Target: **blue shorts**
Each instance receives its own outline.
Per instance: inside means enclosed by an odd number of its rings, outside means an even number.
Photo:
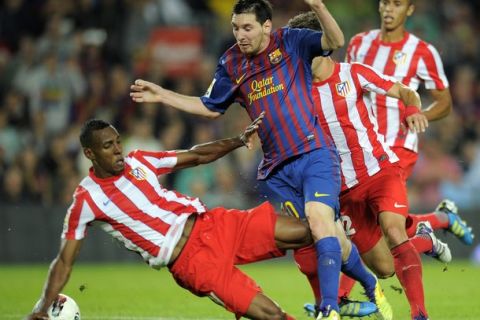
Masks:
[[[339,218],[339,195],[341,187],[341,183],[339,159],[337,151],[332,148],[321,148],[292,158],[287,160],[277,167],[266,180],[267,185],[282,204],[283,209],[290,215],[296,216],[298,218],[305,219],[305,203],[311,201],[321,202],[331,207],[335,213],[335,219]]]

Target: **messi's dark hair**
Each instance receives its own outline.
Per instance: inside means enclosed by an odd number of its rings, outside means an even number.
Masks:
[[[298,28],[302,29],[306,28],[311,29],[317,31],[322,31],[322,29],[319,21],[317,16],[314,11],[311,11],[307,12],[301,13],[297,15],[289,20],[287,26],[291,28]]]
[[[82,146],[82,147],[86,148],[87,147],[91,147],[93,142],[92,136],[94,131],[101,130],[107,127],[112,126],[109,123],[103,120],[97,119],[91,119],[86,121],[81,129],[80,138],[80,142]]]
[[[252,13],[256,15],[256,19],[259,23],[263,25],[266,20],[272,20],[272,12],[273,12],[271,4],[266,0],[239,0],[234,6],[232,11],[232,15],[234,14],[238,15],[239,14]]]

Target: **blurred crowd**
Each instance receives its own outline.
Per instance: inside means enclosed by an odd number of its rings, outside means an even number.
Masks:
[[[178,149],[240,133],[250,121],[240,107],[232,106],[226,115],[214,121],[200,119],[160,105],[134,104],[129,97],[129,86],[137,77],[149,80],[184,94],[203,95],[211,82],[218,57],[234,42],[229,21],[232,0],[2,0],[0,8],[0,203],[16,204],[31,203],[42,205],[69,205],[75,187],[88,170],[88,163],[82,154],[78,139],[79,128],[85,120],[94,117],[110,121],[121,132],[125,153],[134,149]],[[477,35],[480,31],[480,2],[465,0],[416,0],[416,11],[408,24],[409,30],[435,45],[442,55],[454,102],[454,112],[447,118],[431,126],[421,140],[419,160],[409,186],[411,206],[415,209],[430,209],[445,196],[455,200],[462,209],[480,208],[480,151],[480,41]],[[255,181],[256,171],[261,155],[257,141],[256,151],[240,149],[216,163],[186,170],[162,178],[164,185],[201,198],[208,205],[244,208],[263,200],[263,186]],[[201,62],[186,75],[167,73],[168,66],[148,49],[152,31],[161,27],[192,28],[202,31]],[[347,40],[356,33],[378,27],[377,0],[325,0],[327,5],[344,31]],[[308,10],[303,0],[290,1],[274,0],[274,26],[281,27],[298,12]],[[343,60],[345,49],[334,53],[334,58]],[[424,105],[428,105],[428,95],[422,95]]]

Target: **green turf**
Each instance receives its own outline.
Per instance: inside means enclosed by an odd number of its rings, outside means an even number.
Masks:
[[[69,283],[63,292],[73,297],[81,307],[82,319],[176,319],[234,319],[231,315],[206,298],[198,298],[176,285],[167,270],[155,271],[139,262],[138,264],[105,264],[93,265],[79,264],[75,267]],[[480,319],[480,268],[472,266],[467,262],[458,262],[450,265],[447,270],[443,270],[443,265],[432,262],[424,264],[424,277],[427,305],[431,319],[439,320],[448,319]],[[291,261],[279,261],[251,265],[243,268],[248,274],[253,276],[268,294],[290,313],[300,319],[307,319],[301,310],[303,303],[311,300],[311,295],[306,281]],[[38,297],[47,269],[47,265],[16,265],[12,266],[0,265],[0,319],[19,319],[30,310]],[[399,284],[395,278],[381,282],[386,294],[393,306],[396,320],[409,319],[409,310],[405,297],[398,292]],[[358,291],[354,294],[360,298]]]

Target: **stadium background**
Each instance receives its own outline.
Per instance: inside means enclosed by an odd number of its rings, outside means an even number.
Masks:
[[[211,81],[217,59],[224,50],[234,42],[229,21],[232,0],[2,0],[0,8],[0,263],[48,262],[57,252],[64,212],[71,200],[74,188],[88,170],[88,164],[82,155],[78,140],[79,127],[87,118],[98,117],[112,122],[122,133],[125,152],[134,149],[176,149],[238,133],[250,122],[241,108],[232,106],[226,115],[215,121],[202,120],[160,105],[136,104],[129,99],[129,85],[137,78],[147,79],[184,94],[202,95]],[[442,198],[447,197],[457,202],[462,214],[476,230],[480,230],[480,97],[480,39],[480,2],[463,0],[417,1],[415,13],[408,23],[408,29],[436,46],[442,57],[451,88],[455,108],[448,118],[432,124],[421,140],[420,157],[409,185],[410,203],[413,213],[433,209]],[[263,201],[266,197],[263,186],[255,181],[255,171],[261,157],[257,142],[256,151],[239,150],[213,164],[187,170],[164,178],[164,184],[183,193],[198,196],[210,207],[218,206],[246,208]],[[378,27],[377,0],[324,0],[344,31],[347,41],[356,33]],[[81,258],[85,261],[122,261],[139,259],[116,246],[99,232],[93,231],[82,251]],[[303,1],[274,0],[274,26],[281,27],[298,12],[308,10]],[[474,247],[465,247],[452,237],[448,237],[456,259],[473,256]],[[333,54],[336,59],[343,60],[345,48]],[[428,95],[422,95],[423,105],[428,105]]]

